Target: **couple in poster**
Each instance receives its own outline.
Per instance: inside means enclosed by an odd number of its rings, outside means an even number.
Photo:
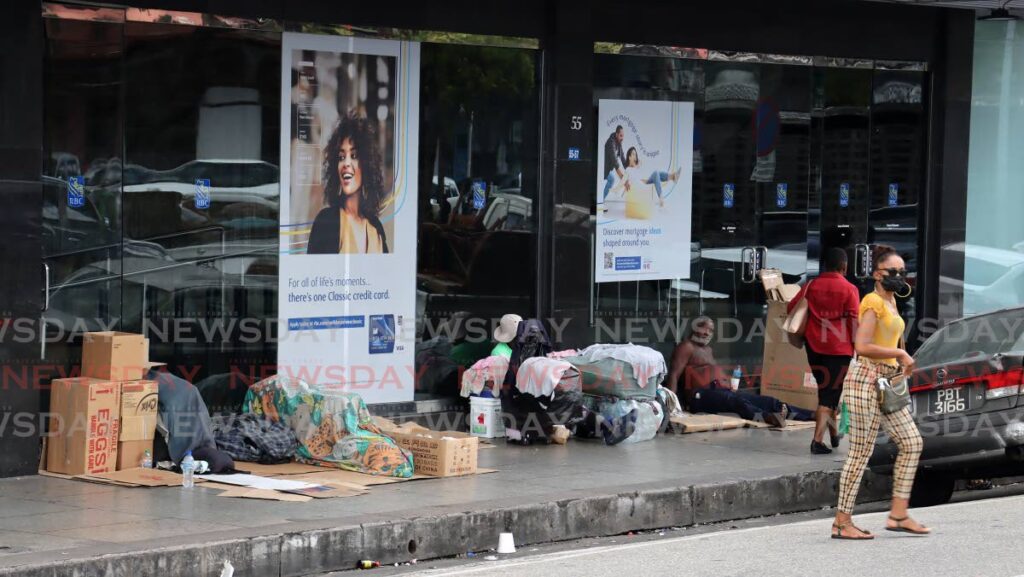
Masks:
[[[653,186],[658,198],[659,207],[664,207],[665,196],[662,188],[663,183],[678,181],[681,167],[672,172],[657,170],[648,173],[648,167],[642,167],[636,146],[629,147],[627,152],[623,153],[624,148],[625,132],[622,125],[617,125],[604,144],[604,167],[605,181],[601,202],[603,213],[608,213],[607,198],[612,191],[624,196],[635,187]]]
[[[684,279],[689,277],[693,251],[691,240],[692,217],[693,119],[694,106],[692,102],[601,99],[598,106],[598,146],[603,153],[595,168],[595,192],[598,209],[595,235],[594,276],[597,283],[647,280]]]

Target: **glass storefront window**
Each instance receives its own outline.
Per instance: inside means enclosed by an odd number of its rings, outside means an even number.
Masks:
[[[45,258],[51,272],[50,309],[44,316],[53,342],[45,356],[71,373],[80,361],[80,334],[91,329],[144,332],[151,340],[151,356],[199,387],[211,411],[239,412],[248,385],[276,372],[279,200],[281,33],[279,27],[229,27],[222,19],[189,13],[109,9],[100,15],[47,3],[46,169],[44,175]],[[492,325],[507,311],[529,316],[534,308],[539,114],[538,59],[535,41],[383,29],[365,33],[422,40],[417,301],[419,396],[457,396],[452,341],[474,340],[464,361],[472,361],[476,349],[489,352]],[[333,27],[320,32],[352,34],[350,27]],[[475,41],[473,45],[431,43],[431,39],[444,42]]]
[[[916,274],[918,199],[923,185],[926,142],[925,66],[919,64],[731,53],[646,46],[598,46],[595,61],[595,107],[601,99],[689,101],[695,104],[692,225],[693,236],[689,255],[690,279],[593,284],[594,335],[599,341],[644,343],[668,355],[697,315],[708,315],[718,323],[718,337],[714,345],[718,362],[755,374],[762,362],[765,327],[765,294],[749,261],[780,270],[786,283],[802,284],[819,274],[821,258],[830,246],[846,249],[851,256],[850,279],[869,292],[868,272],[854,267],[855,245],[892,244],[903,256],[912,275]],[[900,300],[904,316],[913,321],[916,303],[912,297]],[[615,328],[642,327],[629,333]]]
[[[417,395],[457,396],[457,366],[466,366],[490,353],[492,328],[504,313],[515,313],[528,318],[534,309],[537,193],[539,105],[537,52],[529,49],[438,44],[422,44],[418,230],[417,303],[418,332],[417,365],[422,375],[417,385]]]
[[[977,22],[975,30],[968,180],[966,233],[965,242],[942,247],[942,260],[949,265],[940,274],[940,305],[948,308],[944,319],[958,316],[958,300],[962,297],[962,313],[966,316],[1024,304],[1024,227],[1020,227],[1020,215],[1024,213],[1024,195],[1020,191],[1020,183],[1024,176],[1024,145],[1019,136],[1024,126],[1024,31],[1019,22]]]

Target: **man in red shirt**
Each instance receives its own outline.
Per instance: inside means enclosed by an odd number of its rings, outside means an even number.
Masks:
[[[828,454],[833,451],[823,443],[825,428],[829,429],[832,448],[838,447],[839,441],[836,426],[837,410],[847,369],[853,356],[859,303],[859,294],[855,286],[845,278],[847,267],[847,253],[840,248],[834,247],[827,252],[825,261],[826,271],[804,286],[788,307],[789,312],[793,311],[801,298],[807,298],[808,314],[805,331],[806,352],[809,365],[818,385],[818,406],[815,417],[816,427],[810,449],[812,454]]]

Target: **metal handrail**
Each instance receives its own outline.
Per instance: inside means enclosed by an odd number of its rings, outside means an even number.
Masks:
[[[148,242],[206,232],[216,231],[220,231],[222,244],[226,241],[226,229],[221,226],[212,226],[199,229],[179,232],[167,235],[163,235],[141,239],[128,239],[139,242]],[[118,242],[71,251],[44,255],[43,260],[59,258],[114,248],[119,248],[124,246],[124,240]]]
[[[265,250],[265,248],[254,249],[250,251],[227,254],[202,258],[194,260],[175,262],[174,264],[119,274],[110,275],[99,278],[55,285],[52,289],[74,288],[108,281],[126,277],[149,274],[196,264],[231,257],[245,256],[252,254],[256,254]]]

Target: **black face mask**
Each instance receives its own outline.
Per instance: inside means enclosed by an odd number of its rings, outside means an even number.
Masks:
[[[883,290],[894,293],[904,293],[910,287],[902,276],[888,273],[880,281]]]

